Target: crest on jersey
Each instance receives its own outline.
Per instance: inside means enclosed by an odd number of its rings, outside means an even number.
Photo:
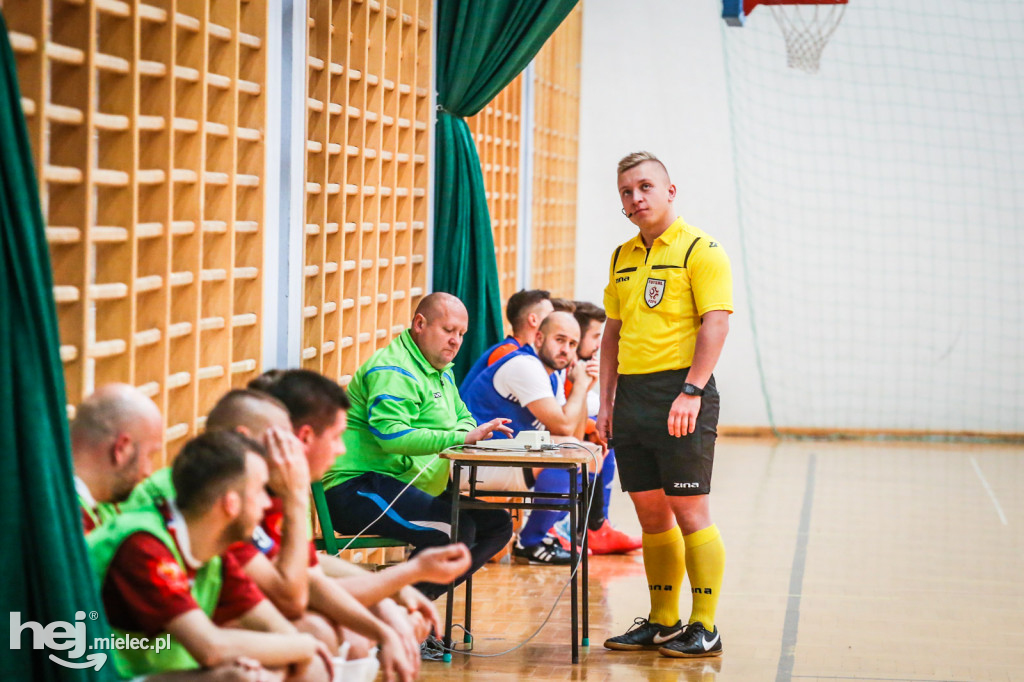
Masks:
[[[172,594],[186,592],[190,589],[189,580],[185,571],[177,562],[170,558],[157,558],[156,560],[150,561],[148,565],[151,583],[157,586],[165,594]]]
[[[645,289],[645,302],[649,308],[654,308],[662,301],[666,285],[666,279],[658,279],[648,278]]]

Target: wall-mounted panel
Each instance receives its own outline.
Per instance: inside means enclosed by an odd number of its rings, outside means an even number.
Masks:
[[[532,242],[531,287],[550,290],[554,296],[573,298],[576,261],[576,238],[582,9],[578,5],[564,21],[537,55],[534,65],[533,188],[531,226]]]
[[[519,289],[518,256],[520,165],[520,155],[522,131],[521,111],[522,103],[522,75],[506,86],[481,112],[467,120],[475,141],[480,159],[493,233],[502,302]]]
[[[116,380],[137,385],[160,405],[167,423],[167,452],[174,452],[184,437],[195,434],[212,403],[230,387],[243,385],[261,369],[263,205],[267,0],[207,3],[202,0],[159,0],[127,2],[116,0],[7,0],[2,3],[15,53],[51,253],[68,399],[74,405],[100,384]]]
[[[309,0],[307,59],[305,229],[302,365],[346,384],[361,363],[409,325],[412,311],[427,287],[427,204],[430,107],[432,3],[427,0]]]

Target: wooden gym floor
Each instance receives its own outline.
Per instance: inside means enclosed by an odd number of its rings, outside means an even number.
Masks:
[[[1024,446],[871,443],[782,442],[733,438],[718,443],[712,503],[714,517],[723,534],[729,559],[717,619],[725,647],[722,658],[690,661],[662,658],[655,652],[623,653],[603,649],[604,638],[625,631],[636,616],[647,616],[649,605],[641,556],[594,557],[591,563],[591,647],[582,650],[579,666],[570,665],[568,590],[541,634],[520,649],[495,659],[456,655],[450,664],[423,661],[422,680],[588,680],[785,681],[1024,681]],[[474,585],[475,654],[502,652],[521,642],[540,625],[567,576],[566,569],[493,564],[480,571]],[[639,533],[627,496],[616,490],[611,517],[620,528]],[[456,591],[456,622],[461,621],[463,589]],[[689,613],[689,600],[684,598],[683,619]]]

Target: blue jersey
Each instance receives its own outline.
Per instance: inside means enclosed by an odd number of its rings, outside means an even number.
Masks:
[[[460,392],[465,388],[483,371],[492,364],[505,355],[522,347],[520,343],[512,336],[508,336],[503,340],[487,349],[477,360],[472,366],[460,384]],[[493,360],[492,357],[498,349],[503,347],[509,347],[508,351]]]
[[[524,430],[533,430],[537,428],[537,419],[527,407],[520,404],[514,397],[501,395],[494,387],[494,377],[498,370],[514,357],[525,355],[537,357],[532,346],[526,345],[513,352],[506,355],[481,371],[470,381],[464,382],[460,391],[461,397],[479,424],[499,417],[510,419],[511,423],[507,424],[516,434]],[[557,396],[559,382],[557,373],[551,373],[550,378],[553,397]]]

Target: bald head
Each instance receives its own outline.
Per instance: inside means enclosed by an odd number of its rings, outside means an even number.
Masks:
[[[555,311],[548,315],[542,322],[539,330],[546,335],[552,334],[556,330],[568,333],[575,333],[577,340],[580,332],[579,325],[574,316],[571,312],[563,311]]]
[[[119,433],[134,433],[141,426],[155,422],[159,424],[163,422],[159,410],[152,400],[130,385],[118,383],[103,385],[77,407],[75,419],[71,426],[71,436],[73,451],[81,447],[96,447],[112,443]]]
[[[415,312],[410,331],[413,341],[429,364],[436,369],[444,369],[452,362],[457,354],[468,327],[468,313],[464,304],[455,296],[442,292],[435,292],[422,299]]]
[[[155,403],[135,388],[125,384],[109,384],[99,388],[76,408],[76,416],[71,426],[72,451],[76,473],[85,483],[98,502],[119,502],[125,499],[137,483],[151,473],[152,459],[161,449],[163,437],[163,420]]]
[[[451,310],[456,311],[460,311],[468,317],[468,313],[462,301],[455,296],[445,292],[433,292],[422,299],[415,310],[414,317],[418,315],[424,317],[428,323],[438,317],[446,314]]]
[[[224,395],[209,413],[206,424],[206,431],[224,430],[241,431],[251,438],[259,440],[268,429],[276,427],[291,432],[292,426],[287,408],[280,400],[264,392],[246,389],[235,389]]]

